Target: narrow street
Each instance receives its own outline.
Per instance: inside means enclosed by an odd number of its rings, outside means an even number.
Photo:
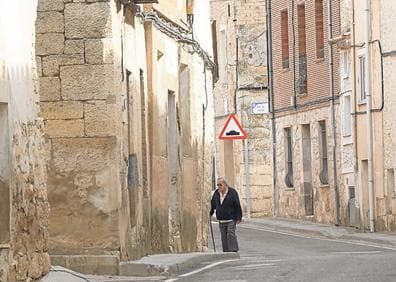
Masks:
[[[21,282],[240,281],[396,281],[396,78],[396,0],[44,0],[0,0],[0,282]],[[213,222],[215,245],[208,217],[219,220],[223,237],[228,237],[222,253],[219,225]],[[235,239],[235,222],[241,222],[236,228],[239,244]]]
[[[241,260],[228,261],[207,266],[201,271],[195,271],[181,276],[177,279],[171,281],[396,281],[396,270],[395,266],[396,252],[396,247],[375,246],[370,243],[356,243],[339,240],[335,240],[289,233],[271,230],[246,223],[238,225],[238,236],[240,247]],[[217,251],[221,251],[221,243],[217,224],[213,224]]]

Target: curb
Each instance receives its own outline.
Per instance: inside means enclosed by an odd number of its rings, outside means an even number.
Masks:
[[[169,277],[173,275],[178,275],[191,269],[196,269],[198,264],[229,259],[239,259],[239,253],[189,253],[185,254],[170,254],[148,256],[136,261],[124,262],[120,263],[120,276],[135,276],[139,277],[156,276],[164,276]],[[166,259],[170,262],[165,262]]]
[[[282,226],[275,224],[259,222],[255,222],[250,220],[245,220],[245,223],[260,227],[262,227],[275,231],[286,232],[300,234],[304,234],[308,235],[324,237],[329,238],[340,238],[340,236],[335,236],[326,231],[321,230],[317,230],[300,228],[289,226]]]
[[[292,226],[279,225],[275,223],[267,222],[256,222],[253,220],[246,220],[245,222],[252,225],[267,228],[271,230],[283,232],[287,232],[297,234],[302,234],[321,237],[331,239],[339,239],[362,243],[363,242],[389,246],[396,247],[396,236],[390,234],[376,233],[367,233],[357,230],[352,229],[348,230],[350,228],[342,226],[338,227],[325,225],[323,226],[317,225],[313,225],[312,228],[300,228]],[[386,236],[389,238],[380,238]],[[290,224],[294,224],[292,221]],[[334,230],[330,230],[331,227]]]
[[[350,241],[364,243],[362,242],[371,243],[377,245],[387,246],[395,248],[396,251],[396,241],[392,241],[384,239],[378,238],[367,238],[365,237],[363,238],[359,236],[353,235],[346,235],[341,238],[342,239]]]

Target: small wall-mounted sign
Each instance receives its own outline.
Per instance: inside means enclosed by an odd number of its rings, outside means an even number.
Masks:
[[[268,102],[252,102],[251,105],[251,114],[255,114],[259,115],[261,114],[265,114],[269,113],[269,109]]]

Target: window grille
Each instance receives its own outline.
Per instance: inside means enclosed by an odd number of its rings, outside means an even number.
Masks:
[[[285,182],[287,187],[292,188],[293,186],[293,158],[292,141],[291,128],[289,127],[290,128],[285,128],[286,146],[286,169],[287,173],[285,177]]]
[[[320,148],[321,166],[321,170],[319,176],[321,184],[326,185],[328,184],[328,161],[327,142],[326,121],[321,121],[319,122],[320,138]]]

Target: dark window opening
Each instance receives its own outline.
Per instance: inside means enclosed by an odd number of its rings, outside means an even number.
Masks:
[[[327,141],[326,121],[321,121],[319,122],[320,148],[321,168],[321,170],[319,176],[321,184],[326,185],[328,184],[328,162]]]
[[[291,129],[290,127],[284,129],[285,133],[286,145],[286,171],[285,182],[287,187],[292,188],[294,183],[293,182],[293,159],[292,140],[292,136]]]

